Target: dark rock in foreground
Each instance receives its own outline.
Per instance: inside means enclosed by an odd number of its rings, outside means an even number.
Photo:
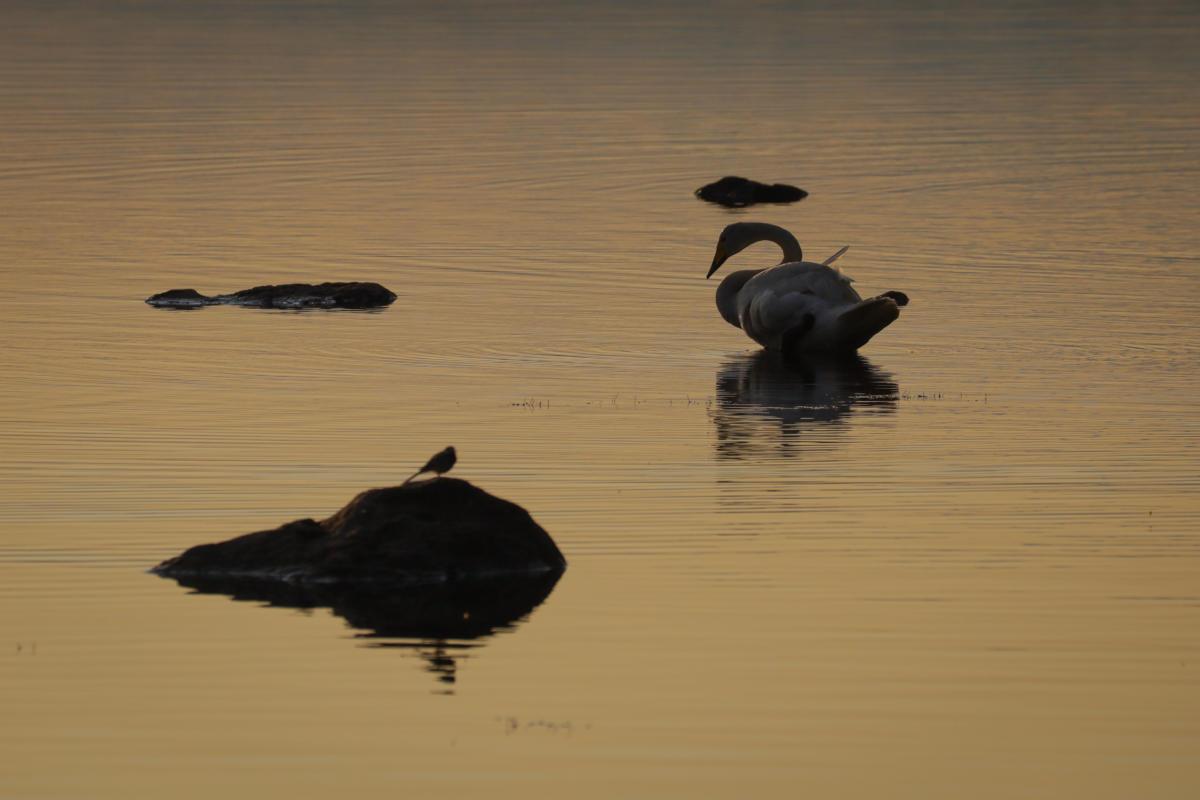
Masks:
[[[275,529],[249,534],[219,543],[196,546],[152,569],[163,576],[249,577],[258,579],[310,583],[429,583],[489,576],[561,572],[567,563],[551,538],[521,507],[493,496],[465,481],[445,477],[406,485],[363,492],[333,516],[321,522],[303,518]]]
[[[317,308],[339,308],[358,309],[384,307],[396,300],[396,295],[378,283],[368,282],[330,282],[319,284],[288,284],[261,286],[228,294],[209,296],[203,295],[193,289],[175,289],[151,296],[145,302],[153,306],[176,309],[190,309],[213,305],[236,305],[259,308],[292,309]]]
[[[784,184],[765,184],[735,176],[727,176],[715,182],[704,186],[695,191],[696,196],[704,200],[728,207],[738,208],[760,203],[790,203],[803,199],[809,193],[796,187]]]

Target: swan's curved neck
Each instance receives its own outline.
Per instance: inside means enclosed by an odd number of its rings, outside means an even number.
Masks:
[[[781,263],[788,263],[802,261],[803,257],[801,246],[795,237],[787,230],[777,226],[761,222],[756,232],[761,240],[770,241],[780,246],[783,252]]]
[[[737,296],[742,287],[753,277],[764,270],[742,270],[733,272],[724,279],[718,287],[716,295],[716,304],[720,314],[728,323],[736,327],[741,328],[737,305]]]

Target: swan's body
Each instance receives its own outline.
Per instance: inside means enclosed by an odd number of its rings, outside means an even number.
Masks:
[[[822,264],[804,261],[800,245],[787,230],[764,223],[736,223],[725,228],[718,243],[709,277],[732,255],[759,241],[773,241],[783,249],[783,263],[766,269],[737,271],[724,278],[715,295],[721,317],[767,349],[788,352],[839,352],[856,350],[899,316],[899,306],[907,304],[907,297],[900,292],[891,292],[864,301],[852,286],[852,279],[831,265],[847,248],[840,251]]]

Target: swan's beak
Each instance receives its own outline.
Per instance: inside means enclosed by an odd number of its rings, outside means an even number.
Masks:
[[[706,279],[711,277],[729,257],[730,254],[726,253],[723,247],[719,243],[716,249],[711,267],[706,276]]]

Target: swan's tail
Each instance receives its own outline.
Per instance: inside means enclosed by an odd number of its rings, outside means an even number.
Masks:
[[[838,320],[839,336],[836,338],[850,349],[856,350],[866,344],[870,339],[897,319],[900,313],[898,304],[892,297],[881,296],[862,301],[840,315]]]

